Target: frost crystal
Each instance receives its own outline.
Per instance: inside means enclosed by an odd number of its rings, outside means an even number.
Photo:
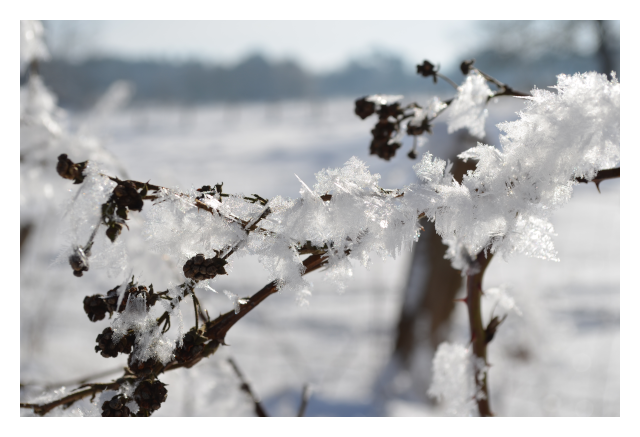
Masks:
[[[485,135],[485,121],[488,115],[486,108],[486,104],[489,97],[493,95],[483,76],[472,70],[467,76],[464,83],[458,89],[458,94],[450,105],[447,111],[448,115],[448,132],[452,133],[462,128],[467,128],[471,135],[482,139]]]
[[[433,360],[432,370],[433,372],[432,381],[428,394],[444,404],[447,414],[460,417],[477,415],[477,408],[473,399],[477,392],[474,375],[475,371],[473,363],[471,350],[459,344],[452,344],[445,342],[439,345]]]

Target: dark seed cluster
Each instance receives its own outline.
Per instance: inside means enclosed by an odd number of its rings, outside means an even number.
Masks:
[[[355,101],[355,112],[361,119],[365,119],[371,115],[375,113],[375,103],[367,100],[366,96]]]
[[[421,64],[417,65],[417,74],[422,75],[420,76],[427,77],[432,76],[434,83],[437,83],[437,73],[439,68],[435,66],[431,63],[426,60]]]
[[[74,180],[74,184],[79,184],[84,181],[84,177],[83,172],[87,166],[87,162],[78,163],[74,163],[68,158],[67,154],[61,154],[58,158],[58,162],[56,166],[57,173],[62,177],[66,179]]]
[[[73,270],[73,274],[77,277],[82,277],[84,272],[89,271],[89,263],[88,258],[91,254],[90,249],[85,250],[80,247],[75,247],[73,252],[69,259],[69,263]]]
[[[128,366],[130,371],[134,374],[139,376],[148,374],[152,372],[155,367],[159,364],[153,357],[145,361],[138,360],[134,362],[133,359],[133,355],[130,355],[128,359]]]
[[[95,322],[104,319],[107,312],[109,313],[110,317],[116,308],[118,298],[117,289],[120,287],[115,287],[114,289],[109,291],[106,296],[98,294],[90,296],[86,296],[83,303],[85,312],[91,321]]]
[[[184,363],[190,361],[203,351],[207,338],[203,336],[194,328],[193,328],[185,334],[183,338],[183,345],[175,350],[174,354],[176,359],[179,363]]]
[[[373,134],[373,139],[370,145],[370,154],[379,156],[381,159],[390,160],[395,154],[397,149],[401,147],[401,144],[395,142],[393,143],[389,143],[396,128],[396,125],[385,119],[381,119],[370,132]]]
[[[128,407],[125,405],[128,400],[127,396],[121,395],[116,395],[109,401],[105,401],[102,406],[102,417],[132,417],[133,415]]]
[[[470,59],[472,60],[466,60],[462,62],[460,67],[462,72],[464,75],[468,75],[472,66],[474,65],[475,59]]]
[[[131,353],[135,341],[135,337],[132,333],[123,337],[115,344],[113,340],[114,331],[109,327],[104,329],[102,333],[97,336],[96,340],[97,344],[95,347],[95,351],[100,353],[104,358],[113,357],[117,357],[118,353],[127,354]]]
[[[166,401],[167,395],[167,391],[165,387],[165,384],[157,380],[153,381],[147,380],[142,380],[134,392],[134,399],[139,406],[141,411],[139,414],[144,415],[159,409],[162,403]]]
[[[137,211],[141,211],[144,203],[141,195],[137,190],[135,185],[129,181],[120,181],[113,191],[112,198],[115,202],[117,206],[122,208],[126,207],[130,210]]]
[[[147,309],[153,306],[158,301],[159,295],[154,292],[152,284],[148,288],[145,286],[139,285],[141,286],[130,285],[126,291],[122,301],[118,310],[120,312],[124,311],[126,307],[129,297],[133,295],[139,297],[142,295],[146,298],[145,299]]]
[[[224,267],[227,263],[227,261],[220,258],[207,258],[202,254],[198,254],[186,262],[183,268],[184,275],[188,278],[192,279],[196,281],[215,278],[214,277],[219,274],[227,274]]]

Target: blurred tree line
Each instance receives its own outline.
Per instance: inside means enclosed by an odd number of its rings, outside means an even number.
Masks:
[[[307,71],[294,60],[272,61],[257,52],[233,66],[222,66],[195,61],[175,62],[152,60],[128,60],[96,55],[80,61],[56,56],[41,65],[41,73],[45,81],[59,97],[60,106],[76,109],[89,108],[117,79],[131,82],[136,90],[133,103],[162,103],[188,105],[215,102],[272,101],[290,99],[313,99],[339,96],[355,98],[365,95],[385,93],[394,94],[411,94],[428,92],[438,94],[449,91],[446,84],[427,85],[411,69],[405,60],[389,52],[377,51],[371,55],[351,60],[342,69],[324,74],[317,74]],[[479,53],[468,53],[463,58],[473,58],[491,74],[500,76],[502,80],[519,89],[529,90],[534,84],[540,87],[554,84],[557,71],[569,73],[595,70],[603,72],[619,71],[619,22],[562,21],[486,21],[478,36],[486,41],[486,49]],[[443,66],[443,72],[453,77],[461,76],[457,64]],[[82,35],[72,33],[69,38],[82,39]],[[418,64],[423,59],[414,59],[411,64]],[[428,40],[424,51],[428,51]]]

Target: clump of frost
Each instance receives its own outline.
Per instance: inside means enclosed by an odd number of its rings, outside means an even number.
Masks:
[[[147,311],[146,302],[146,297],[142,294],[131,294],[128,298],[125,310],[121,313],[117,314],[111,325],[114,332],[113,341],[115,344],[131,330],[135,333],[135,347],[132,353],[132,362],[146,361],[152,358],[165,365],[173,358],[173,352],[176,342],[161,333],[161,326],[157,325],[156,318]]]
[[[428,117],[431,118],[435,117],[437,115],[448,106],[445,102],[443,102],[439,97],[435,96],[428,100],[425,110]]]
[[[433,360],[432,369],[433,374],[431,385],[428,391],[428,395],[432,396],[442,403],[445,408],[446,414],[459,417],[470,416],[477,416],[477,408],[474,398],[479,393],[475,383],[475,370],[473,362],[473,356],[471,350],[459,344],[452,344],[444,342],[439,345]]]
[[[521,310],[516,306],[514,298],[510,296],[504,287],[494,287],[483,291],[488,300],[488,304],[494,306],[492,312],[495,311],[495,316],[501,317],[512,311],[516,313],[517,315],[522,316]]]
[[[486,106],[488,99],[493,93],[488,86],[484,77],[475,71],[471,71],[467,76],[464,83],[458,89],[458,93],[449,107],[447,111],[448,133],[452,133],[463,128],[467,128],[470,134],[478,138],[483,138],[485,135],[485,123],[488,113]]]
[[[461,184],[454,180],[445,162],[426,153],[414,168],[422,183],[407,188],[405,198],[435,223],[436,232],[451,244],[447,255],[460,267],[465,267],[463,249],[471,255],[489,248],[493,252],[499,251],[505,256],[511,253],[521,253],[543,259],[558,260],[552,241],[553,228],[549,220],[552,212],[569,201],[576,177],[593,178],[598,170],[620,166],[620,85],[616,79],[609,81],[606,76],[593,72],[571,76],[559,75],[556,93],[534,89],[517,121],[497,125],[503,133],[500,138],[501,149],[481,143],[459,155],[463,160],[472,159],[477,161],[476,170],[466,173]]]

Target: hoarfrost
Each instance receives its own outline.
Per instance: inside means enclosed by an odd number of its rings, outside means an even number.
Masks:
[[[483,138],[485,135],[485,122],[488,115],[486,105],[488,98],[494,94],[488,86],[484,77],[475,71],[471,71],[467,76],[464,83],[458,89],[458,93],[447,110],[448,132],[451,133],[463,128],[467,128],[470,134],[478,138]]]
[[[446,414],[459,417],[470,416],[478,416],[477,408],[474,398],[478,392],[475,382],[475,372],[471,350],[459,344],[452,344],[444,342],[439,345],[433,360],[432,370],[433,374],[431,385],[427,393],[441,402],[445,408]]]
[[[465,174],[461,185],[454,181],[444,162],[426,153],[414,168],[422,183],[411,188],[405,197],[435,223],[436,231],[447,241],[456,243],[450,246],[449,258],[459,260],[456,265],[464,266],[462,248],[472,255],[490,247],[492,252],[499,251],[505,256],[511,253],[520,253],[544,259],[558,260],[552,241],[553,228],[549,221],[552,212],[569,201],[577,177],[593,178],[598,170],[619,166],[620,158],[620,86],[616,79],[608,81],[606,76],[593,73],[558,76],[557,93],[534,89],[517,121],[497,125],[505,133],[500,137],[501,149],[481,143],[458,156],[464,160],[473,159],[478,161],[476,170]]]

